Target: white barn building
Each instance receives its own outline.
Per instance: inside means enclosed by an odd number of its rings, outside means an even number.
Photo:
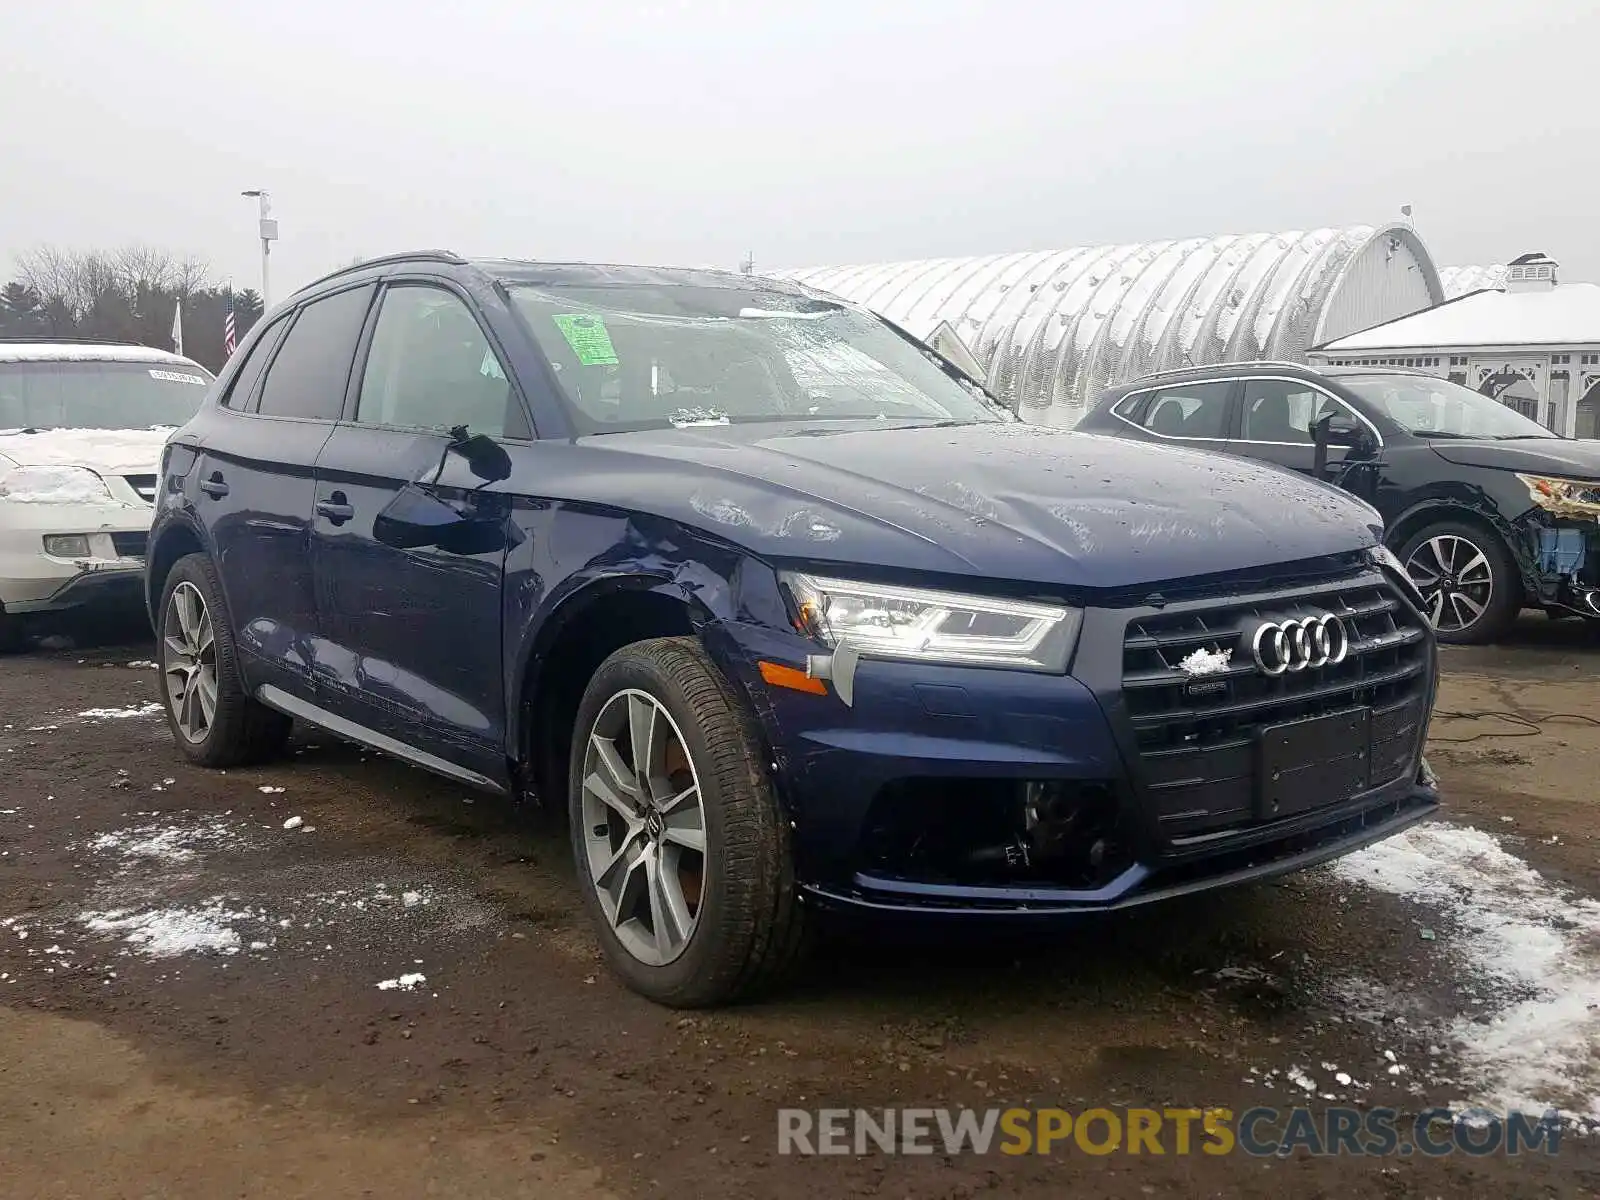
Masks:
[[[1147,373],[1181,366],[1264,359],[1303,361],[1309,348],[1434,305],[1445,299],[1437,269],[1419,235],[1405,224],[1240,235],[975,257],[925,260],[772,272],[869,307],[925,340],[946,325],[970,348],[988,376],[989,387],[1027,420],[1058,426],[1073,426],[1102,387]]]
[[[1600,436],[1600,286],[1587,283],[1559,284],[1557,264],[1541,254],[1524,255],[1506,267],[1504,289],[1471,291],[1436,307],[1318,345],[1309,356],[1312,362],[1333,365],[1396,365],[1428,371],[1492,396],[1562,435],[1589,438]]]

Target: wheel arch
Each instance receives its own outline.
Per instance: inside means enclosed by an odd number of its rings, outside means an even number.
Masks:
[[[700,599],[667,576],[632,574],[591,579],[572,589],[542,621],[521,652],[508,715],[508,745],[513,751],[518,782],[541,798],[564,797],[568,756],[573,726],[583,694],[598,665],[623,646],[653,637],[695,636],[714,615]]]
[[[167,580],[173,568],[179,560],[192,553],[209,553],[209,548],[202,532],[189,521],[174,521],[161,528],[147,549],[145,577],[146,604],[153,628],[159,630],[160,615],[158,611]]]
[[[1398,555],[1408,540],[1421,530],[1435,523],[1457,522],[1474,527],[1499,540],[1515,563],[1525,598],[1538,595],[1538,580],[1532,565],[1519,548],[1519,542],[1512,527],[1497,515],[1479,508],[1448,500],[1421,501],[1387,526],[1384,539],[1386,545]]]

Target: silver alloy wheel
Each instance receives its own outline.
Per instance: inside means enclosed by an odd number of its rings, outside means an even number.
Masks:
[[[1484,551],[1470,540],[1454,534],[1440,534],[1418,545],[1406,563],[1407,572],[1423,595],[1426,611],[1435,629],[1441,632],[1460,632],[1478,621],[1490,605],[1494,592],[1493,569]]]
[[[656,967],[670,963],[684,952],[698,922],[706,873],[706,833],[699,779],[682,733],[665,708],[647,692],[629,688],[612,696],[601,709],[590,734],[583,769],[581,801],[587,864],[605,917],[624,948],[640,962]]]
[[[218,695],[214,633],[210,614],[203,595],[191,582],[180,582],[172,593],[163,622],[162,669],[168,704],[180,732],[191,744],[203,741],[210,730],[215,717]]]

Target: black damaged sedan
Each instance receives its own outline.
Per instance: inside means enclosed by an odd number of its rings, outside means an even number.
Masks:
[[[1498,640],[1525,606],[1600,621],[1600,441],[1565,439],[1489,397],[1426,373],[1373,367],[1310,368],[1298,364],[1259,362],[1190,369],[1131,381],[1105,391],[1078,429],[1136,440],[1186,445],[1262,460],[1335,483],[1374,505],[1385,519],[1385,540],[1422,592],[1440,640],[1459,644]]]

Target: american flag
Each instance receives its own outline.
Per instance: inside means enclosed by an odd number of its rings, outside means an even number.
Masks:
[[[225,355],[231,357],[236,345],[236,330],[233,300],[233,294],[230,288],[229,302],[225,317],[223,334]]]

